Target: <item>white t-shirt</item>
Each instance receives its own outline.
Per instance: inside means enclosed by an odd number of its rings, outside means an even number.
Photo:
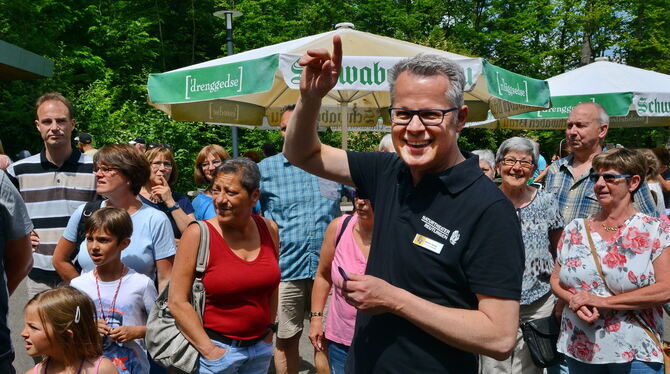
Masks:
[[[93,301],[96,307],[97,318],[104,319],[100,309],[101,302],[108,325],[113,328],[121,326],[142,326],[146,325],[148,315],[157,297],[157,291],[152,280],[148,277],[129,268],[128,273],[122,278],[120,288],[119,281],[106,282],[98,281],[100,292],[100,299],[98,295],[95,276],[92,271],[86,272],[71,281],[72,286],[87,294]],[[107,344],[103,344],[103,355],[113,361],[120,373],[149,373],[149,366],[144,339],[136,339],[130,342],[120,344],[106,339]],[[110,314],[111,303],[118,287],[119,291],[115,303],[114,308]]]
[[[143,204],[141,208],[130,216],[134,227],[130,245],[122,251],[121,259],[125,265],[155,280],[156,274],[155,261],[175,255],[176,251],[176,246],[170,221],[163,212]],[[63,234],[66,240],[77,243],[77,229],[85,203],[77,208],[71,217]],[[95,267],[89,255],[84,241],[80,246],[77,258],[83,272],[92,271]],[[106,207],[106,200],[101,206]]]

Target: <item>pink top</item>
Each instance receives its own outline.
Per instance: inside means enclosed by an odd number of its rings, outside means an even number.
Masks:
[[[338,266],[341,266],[347,273],[364,274],[367,262],[367,260],[356,243],[353,234],[353,229],[358,219],[358,215],[353,215],[346,228],[336,248],[331,267],[331,275],[333,290],[331,301],[328,311],[325,335],[327,339],[350,347],[353,338],[356,315],[356,309],[347,303],[342,295],[341,287],[344,282],[338,270]],[[345,216],[342,216],[338,224],[338,228],[337,233],[340,233]]]
[[[104,357],[100,356],[96,361],[95,365],[94,374],[97,374],[99,371],[99,367]],[[34,374],[40,374],[41,367],[44,362],[40,362],[34,368]],[[48,358],[45,362],[46,362],[44,373],[46,374],[46,370],[48,367]],[[78,374],[81,370],[81,366],[78,372]]]

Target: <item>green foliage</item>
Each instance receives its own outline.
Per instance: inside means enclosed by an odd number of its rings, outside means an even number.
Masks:
[[[180,173],[177,190],[192,190],[193,159],[202,146],[213,143],[221,144],[232,154],[230,127],[172,121],[163,113],[146,104],[146,80],[149,73],[166,71],[224,56],[226,39],[225,20],[212,16],[213,11],[233,8],[245,14],[234,20],[235,53],[331,30],[340,22],[353,22],[359,30],[393,37],[469,56],[481,56],[506,69],[543,79],[578,67],[585,39],[590,42],[590,58],[605,54],[630,65],[670,74],[670,4],[668,0],[261,0],[120,0],[112,1],[42,0],[22,1],[0,0],[0,38],[55,61],[55,75],[50,79],[20,82],[0,82],[0,134],[8,154],[12,155],[22,149],[38,152],[42,146],[34,127],[34,100],[43,93],[52,90],[62,92],[75,103],[78,130],[90,132],[97,146],[126,141],[141,135],[149,141],[172,144]],[[530,136],[538,141],[545,157],[551,157],[564,135],[563,131],[525,131],[465,129],[460,136],[461,148],[470,150],[484,148],[495,150],[502,140],[515,135]],[[612,129],[607,142],[636,146],[650,146],[665,143],[669,135],[667,128],[649,129]],[[264,131],[240,128],[240,153],[250,150],[260,151],[263,144],[270,143],[281,150],[282,140],[278,131]],[[349,149],[373,151],[383,133],[349,133]],[[319,134],[323,142],[335,146],[341,145],[341,133],[327,131]]]

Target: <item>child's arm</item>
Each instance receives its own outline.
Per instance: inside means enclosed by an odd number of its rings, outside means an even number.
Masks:
[[[113,340],[119,343],[123,343],[137,339],[144,338],[146,333],[146,326],[119,326],[121,327],[111,329],[109,335]]]

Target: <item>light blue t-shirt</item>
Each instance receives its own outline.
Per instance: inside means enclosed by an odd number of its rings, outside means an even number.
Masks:
[[[163,212],[143,204],[141,208],[132,215],[133,231],[130,245],[122,251],[121,259],[124,264],[139,273],[156,280],[156,272],[155,261],[176,255],[176,248],[173,231],[169,220]],[[72,242],[77,242],[77,229],[84,206],[84,204],[77,208],[71,217],[62,237]],[[95,267],[89,255],[84,240],[81,244],[77,258],[83,272],[92,271]],[[102,208],[107,204],[103,201]]]
[[[216,215],[213,204],[213,199],[209,196],[202,192],[201,192],[192,200],[192,204],[194,211],[194,215],[196,220],[204,220],[212,218]]]

